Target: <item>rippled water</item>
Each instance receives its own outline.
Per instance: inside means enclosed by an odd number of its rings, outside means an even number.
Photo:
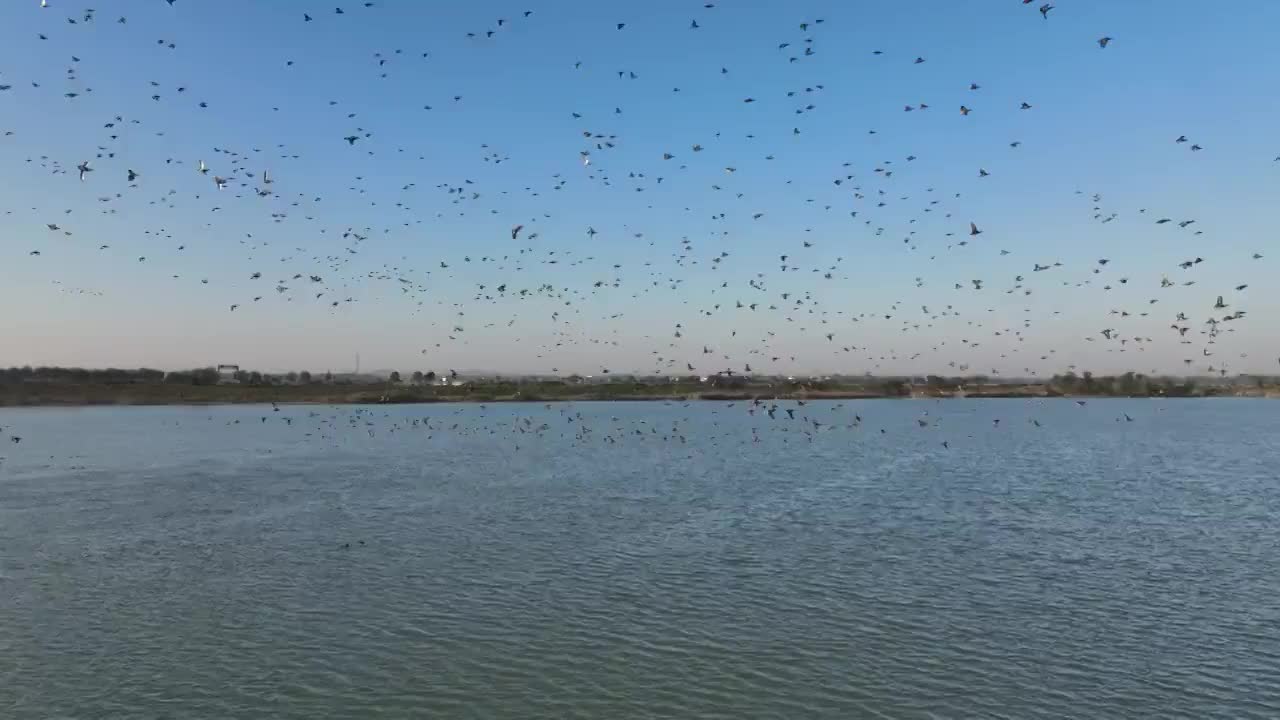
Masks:
[[[333,408],[182,408],[0,410],[0,716],[16,718],[645,718],[857,718],[1280,717],[1280,403],[1272,401],[1095,401],[1081,407],[1069,401],[879,401],[794,405],[796,420],[746,414],[746,404],[611,404]]]

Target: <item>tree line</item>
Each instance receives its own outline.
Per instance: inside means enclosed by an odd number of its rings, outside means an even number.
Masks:
[[[214,367],[169,371],[148,368],[126,369],[113,368],[91,369],[72,367],[0,367],[0,386],[28,384],[139,384],[218,385],[230,379],[241,385],[266,386],[325,384],[351,385],[381,382],[323,373],[314,375],[308,371],[273,373],[239,370],[227,379]],[[662,376],[639,377],[619,373],[594,384],[631,388],[635,391],[661,386],[697,386],[740,391],[765,387],[788,392],[859,389],[891,396],[905,396],[920,388],[919,382],[905,377],[810,378],[802,379],[717,374],[704,379],[697,376],[670,377]],[[1132,372],[1111,376],[1096,376],[1086,371],[1081,374],[1069,372],[1025,384],[1045,387],[1050,395],[1145,396],[1185,397],[1218,394],[1225,386],[1250,381],[1260,387],[1275,387],[1280,378],[1263,376],[1217,380],[1150,376]],[[986,377],[954,377],[928,375],[923,385],[928,391],[943,391],[986,384]],[[577,375],[555,379],[512,379],[494,378],[478,381],[483,384],[524,384],[579,385],[585,380]],[[433,385],[447,377],[433,372],[413,371],[407,383],[414,385]],[[393,371],[386,382],[396,385],[406,384],[400,372]]]
[[[167,375],[165,371],[147,368],[131,369],[119,369],[115,368],[97,369],[25,366],[21,367],[0,368],[0,384],[17,384],[27,382],[72,383],[161,383]]]
[[[215,385],[226,381],[216,367],[209,367],[171,371],[146,368],[128,369],[113,368],[91,369],[74,367],[24,366],[18,367],[0,368],[0,385],[12,385],[28,383],[61,384],[162,384]],[[264,373],[257,371],[237,370],[228,378],[242,385],[287,385],[321,383],[350,384],[350,379],[335,376],[328,372],[316,375],[308,371],[293,371],[282,373]],[[411,374],[413,384],[430,384],[436,381],[437,375],[434,371],[426,372],[416,371]],[[392,383],[402,383],[400,372],[393,372],[388,380]]]
[[[224,380],[215,367],[198,368],[189,370],[169,371],[148,368],[126,369],[113,368],[99,369],[24,366],[18,367],[0,368],[0,385],[11,385],[29,383],[58,384],[169,384],[215,385]],[[309,371],[268,374],[255,371],[237,371],[232,378],[242,384],[259,385],[308,384],[316,381]],[[332,374],[325,373],[324,378],[332,382]]]
[[[1156,395],[1172,397],[1185,397],[1199,394],[1195,380],[1183,378],[1157,378],[1138,373],[1130,372],[1114,376],[1095,376],[1090,372],[1086,371],[1079,375],[1073,372],[1053,376],[1049,382],[1050,388],[1064,394],[1143,397]]]

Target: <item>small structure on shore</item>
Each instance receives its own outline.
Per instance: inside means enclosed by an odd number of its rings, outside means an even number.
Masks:
[[[240,371],[240,367],[236,365],[219,364],[217,367],[218,380],[218,384],[239,384],[240,380],[237,376]]]

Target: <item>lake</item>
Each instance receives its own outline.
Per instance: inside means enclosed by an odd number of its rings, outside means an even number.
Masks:
[[[1280,716],[1280,402],[1261,400],[1096,400],[1081,406],[1070,400],[908,400],[781,403],[773,418],[746,403],[590,403],[555,405],[271,406],[0,410],[0,714],[12,718],[1129,718],[1274,718]]]

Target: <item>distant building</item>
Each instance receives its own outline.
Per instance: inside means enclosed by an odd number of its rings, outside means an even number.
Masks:
[[[236,375],[241,371],[239,365],[227,365],[221,364],[217,366],[218,380],[218,384],[239,384],[239,380]]]

